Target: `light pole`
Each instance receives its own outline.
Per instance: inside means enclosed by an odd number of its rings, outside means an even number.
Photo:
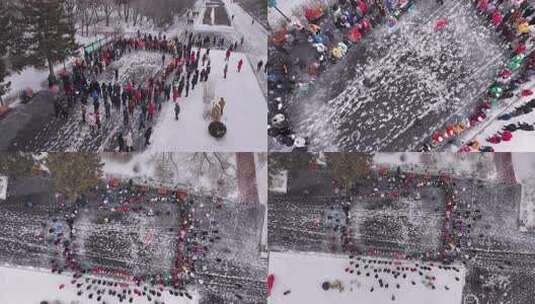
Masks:
[[[277,6],[277,0],[268,0],[268,6],[275,9],[276,10],[288,21],[291,22],[291,19],[284,14]]]

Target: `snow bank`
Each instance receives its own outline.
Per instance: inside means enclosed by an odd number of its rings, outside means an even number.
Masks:
[[[311,253],[286,253],[270,252],[269,273],[274,274],[275,278],[272,294],[268,299],[268,303],[274,304],[279,303],[292,303],[323,304],[327,303],[346,304],[363,303],[361,304],[384,303],[411,304],[462,304],[462,292],[465,281],[465,269],[459,266],[460,272],[447,271],[433,267],[431,272],[424,275],[434,275],[436,279],[434,283],[437,289],[432,289],[423,283],[423,277],[416,272],[408,272],[406,280],[399,276],[397,280],[390,275],[382,275],[383,283],[389,283],[389,288],[381,288],[373,276],[367,277],[363,275],[358,276],[344,271],[349,265],[349,259],[345,256]],[[321,284],[326,281],[332,282],[336,280],[342,281],[343,291],[335,290],[323,291]],[[402,261],[402,266],[414,267],[412,262]],[[411,280],[415,281],[416,285],[411,285]],[[396,288],[395,284],[400,284],[400,289]],[[391,301],[394,294],[396,301]],[[374,292],[369,291],[373,286]],[[454,280],[457,275],[459,281]],[[287,295],[283,294],[290,291]]]

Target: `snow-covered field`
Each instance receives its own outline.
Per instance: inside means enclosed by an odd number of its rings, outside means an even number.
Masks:
[[[231,56],[229,66],[229,72],[226,79],[223,78],[225,52],[212,50],[210,54],[212,62],[212,70],[208,84],[214,88],[215,98],[209,105],[203,102],[204,83],[199,84],[199,87],[192,91],[189,97],[178,98],[181,108],[179,120],[175,120],[174,107],[173,103],[164,104],[161,115],[156,124],[151,144],[148,149],[152,151],[179,151],[183,152],[216,151],[223,152],[244,151],[259,152],[267,150],[267,137],[266,133],[267,117],[267,104],[254,74],[249,65],[244,64],[241,73],[237,73],[237,64],[240,59],[246,59],[244,54],[236,53]],[[208,130],[209,120],[202,117],[222,96],[226,102],[222,120],[227,125],[227,134],[221,139],[216,139],[209,135]]]
[[[493,160],[493,155],[488,153],[472,154],[450,153],[410,153],[399,152],[395,153],[376,153],[374,156],[374,164],[378,167],[389,167],[394,168],[399,166],[403,169],[421,173],[425,172],[434,173],[442,172],[465,177],[474,177],[479,179],[494,180],[497,176],[497,172],[495,164]]]
[[[345,256],[311,253],[288,253],[270,252],[269,273],[275,276],[272,293],[268,300],[270,304],[304,303],[309,304],[353,304],[357,303],[366,304],[392,303],[403,304],[461,304],[465,272],[463,267],[458,266],[460,272],[440,270],[437,264],[427,266],[431,267],[431,271],[425,271],[422,276],[417,272],[408,271],[405,280],[401,277],[394,279],[391,274],[379,273],[383,283],[390,285],[381,289],[377,279],[372,276],[368,277],[362,274],[360,276],[343,271],[349,266],[349,258]],[[322,289],[322,283],[328,280],[331,284],[338,280],[341,284],[341,288],[326,291]],[[413,262],[397,260],[389,267],[395,269],[394,265],[402,267],[419,267]],[[437,289],[432,289],[429,284],[431,280]],[[428,281],[425,276],[435,277]],[[426,263],[419,263],[420,267]],[[415,281],[415,286],[410,282]],[[399,283],[399,288],[395,285]],[[458,282],[455,277],[459,278]]]
[[[7,304],[37,304],[45,300],[50,303],[69,304],[96,303],[96,285],[93,293],[95,294],[92,300],[88,299],[87,295],[77,296],[78,289],[70,285],[73,276],[53,274],[43,270],[33,269],[13,268],[5,266],[0,268],[0,303]],[[168,292],[164,292],[161,299],[167,303],[186,304],[193,304],[198,303],[198,294],[191,293],[193,299],[190,300],[185,298],[172,296]],[[118,298],[105,293],[101,299],[107,303],[118,303]],[[146,297],[140,297],[134,296],[133,304],[142,304],[155,303],[148,301]],[[117,291],[122,291],[119,287]],[[60,288],[63,284],[64,288]]]

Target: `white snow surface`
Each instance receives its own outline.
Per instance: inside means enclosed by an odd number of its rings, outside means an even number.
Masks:
[[[398,152],[394,153],[376,153],[374,156],[374,163],[376,167],[387,167],[394,168],[399,166],[401,169],[419,173],[427,172],[432,173],[448,173],[456,176],[469,177],[488,180],[495,180],[497,177],[497,170],[493,159],[495,155],[488,153],[473,154],[451,153],[428,153],[406,152]]]
[[[266,133],[267,117],[267,105],[261,90],[250,66],[244,64],[241,73],[237,73],[237,64],[240,59],[246,60],[244,53],[231,54],[227,79],[223,79],[223,72],[225,64],[225,51],[210,50],[210,54],[212,66],[212,71],[209,77],[208,85],[215,87],[215,99],[208,105],[203,102],[203,87],[207,83],[201,83],[190,93],[189,97],[181,97],[178,101],[181,107],[179,121],[175,120],[174,106],[172,102],[165,103],[153,131],[152,143],[147,150],[152,151],[174,151],[189,152],[210,151],[229,152],[240,151],[261,152],[267,150],[267,137]],[[221,139],[215,139],[208,132],[209,120],[203,118],[206,110],[223,96],[226,102],[222,120],[227,127],[227,134]]]
[[[50,303],[71,304],[96,303],[96,301],[87,299],[87,296],[77,296],[78,289],[70,284],[72,277],[64,275],[53,274],[40,269],[24,268],[13,268],[3,265],[0,269],[0,303],[7,304],[37,304],[46,299]],[[187,304],[194,304],[199,302],[199,296],[195,293],[191,293],[193,300],[173,296],[166,292],[162,292],[162,298],[166,303]],[[148,301],[146,297],[134,297],[133,303],[138,304],[143,304],[154,303]],[[117,297],[106,294],[101,298],[108,303],[113,303],[117,302]],[[58,288],[64,283],[64,288]]]
[[[314,253],[270,252],[269,273],[274,275],[275,279],[271,295],[268,299],[268,303],[273,304],[301,303],[312,304],[328,304],[332,303],[341,304],[374,304],[385,303],[408,304],[461,304],[464,283],[465,269],[459,265],[460,273],[438,269],[436,264],[428,274],[436,277],[434,290],[427,286],[418,272],[408,272],[406,280],[399,277],[395,281],[391,275],[382,276],[384,283],[389,283],[389,289],[381,288],[374,277],[359,276],[343,271],[350,264],[347,256]],[[322,288],[322,283],[326,281],[332,282],[336,280],[340,280],[344,287],[343,291],[332,289],[325,292]],[[395,260],[401,262],[401,266],[414,267],[414,262]],[[400,284],[400,289],[395,288],[395,284]],[[411,285],[411,280],[416,282],[415,286]],[[459,277],[459,281],[455,281],[455,276]],[[375,292],[369,292],[373,286]],[[392,302],[392,295],[396,297]],[[289,294],[283,295],[288,290]],[[447,285],[449,290],[444,289]]]

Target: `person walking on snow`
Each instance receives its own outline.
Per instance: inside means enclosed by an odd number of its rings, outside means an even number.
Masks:
[[[173,85],[173,102],[175,102],[176,104],[177,100],[179,93],[177,87]]]
[[[126,151],[126,152],[130,152],[134,151],[133,146],[133,138],[131,130],[130,132],[129,130],[125,137]]]
[[[152,121],[154,115],[156,110],[156,106],[154,102],[150,102],[148,108],[148,120],[151,121]]]
[[[228,68],[228,64],[225,64],[224,71],[224,79],[227,79]]]
[[[231,55],[231,49],[230,46],[228,50],[227,48],[226,54],[225,61],[229,61],[229,59]]]
[[[175,118],[178,122],[178,117],[180,113],[180,107],[178,102],[176,102],[175,105],[174,110],[175,114]]]
[[[82,122],[84,125],[86,122],[86,114],[87,110],[86,105],[82,103],[81,106]]]
[[[240,73],[243,66],[243,59],[240,59],[238,63],[238,73]]]
[[[257,65],[257,72],[260,72],[263,66],[263,60],[260,60]]]
[[[152,127],[148,127],[145,133],[145,146],[149,146],[150,144],[150,140],[152,133]]]

